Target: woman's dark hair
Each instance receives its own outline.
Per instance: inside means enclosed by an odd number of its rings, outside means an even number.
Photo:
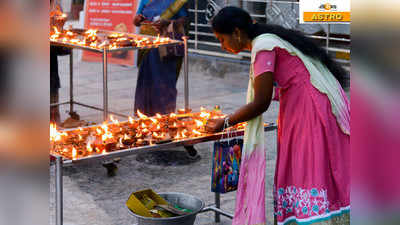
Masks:
[[[228,6],[219,11],[217,15],[212,20],[212,30],[218,33],[225,34],[232,34],[236,27],[246,33],[250,39],[253,39],[261,34],[268,33],[274,34],[287,41],[306,55],[312,58],[319,60],[326,65],[329,70],[336,78],[343,87],[346,79],[346,71],[337,63],[330,58],[326,51],[314,43],[311,39],[306,37],[301,33],[297,31],[288,29],[278,25],[264,24],[253,23],[253,21],[248,12],[238,7]]]

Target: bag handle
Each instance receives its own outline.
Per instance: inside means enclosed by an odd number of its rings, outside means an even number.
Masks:
[[[224,133],[222,135],[221,134],[221,139],[219,140],[222,140],[227,139],[229,144],[230,144],[230,142],[233,137],[233,132],[235,132],[231,129],[227,129],[229,128],[229,116],[226,116],[224,120],[223,130]],[[225,133],[224,131],[226,130],[226,138],[224,138],[224,134]]]

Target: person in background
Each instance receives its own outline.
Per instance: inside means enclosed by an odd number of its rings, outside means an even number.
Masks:
[[[58,103],[59,99],[59,95],[60,81],[58,67],[58,56],[71,54],[71,50],[67,48],[56,46],[50,46],[50,104]],[[62,10],[59,6],[55,4],[53,0],[50,0],[50,25],[55,25],[54,16],[62,14]],[[59,106],[50,106],[50,121],[59,125],[61,123],[60,118]]]
[[[179,75],[182,63],[182,56],[173,54],[165,55],[162,48],[154,48],[156,49],[144,50],[139,51],[137,63],[139,68],[137,84],[135,96],[134,113],[138,110],[146,115],[151,116],[155,115],[156,113],[167,114],[175,111],[177,94],[176,85]],[[140,27],[140,33],[142,34],[155,36],[159,35],[164,36],[168,34],[167,28],[172,28],[174,33],[177,33],[183,36],[185,31],[182,31],[187,21],[188,12],[185,3],[180,9],[176,9],[176,13],[169,20],[163,19],[161,15],[173,4],[182,0],[141,0],[137,13],[134,19],[134,24]]]
[[[273,85],[279,86],[279,105],[277,158],[274,182],[275,224],[283,225],[306,224],[350,224],[350,111],[348,99],[342,88],[345,83],[346,72],[328,56],[324,50],[300,33],[275,25],[254,23],[248,12],[236,7],[225,7],[212,19],[212,28],[223,49],[236,54],[244,50],[251,50],[251,62],[247,100],[247,104],[225,118],[207,121],[207,129],[213,132],[220,131],[225,123],[231,126],[241,122],[249,121],[245,133],[235,213],[232,225],[257,225],[266,223],[265,212],[265,169],[264,126],[262,114],[268,109],[273,95]]]
[[[135,95],[134,112],[138,110],[148,116],[153,116],[157,113],[164,114],[168,114],[176,111],[176,105],[177,91],[176,86],[182,65],[183,59],[183,52],[176,49],[170,50],[163,47],[147,50],[139,50],[137,64],[139,68],[136,91]],[[141,0],[139,6],[137,13],[134,19],[134,24],[140,27],[140,34],[156,36],[167,36],[174,39],[182,39],[188,29],[188,13],[186,0]],[[188,154],[189,158],[198,160],[199,156],[193,146],[184,146]],[[170,19],[164,19],[165,14],[169,14]]]

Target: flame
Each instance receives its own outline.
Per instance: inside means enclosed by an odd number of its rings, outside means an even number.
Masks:
[[[162,117],[159,113],[156,113],[156,117],[159,119],[163,118]]]
[[[147,127],[146,126],[144,123],[141,123],[141,126],[143,129]]]
[[[96,131],[98,135],[101,135],[102,134],[102,130],[98,128],[96,128]]]
[[[57,35],[51,35],[50,38],[51,41],[56,41],[59,36]]]
[[[106,123],[103,123],[101,127],[105,132],[106,134],[108,131],[108,127]]]
[[[113,138],[113,134],[109,132],[107,132],[103,135],[102,136],[102,140],[105,141],[108,139],[112,139]]]
[[[162,129],[161,128],[160,124],[158,124],[157,127],[158,130]]]
[[[194,129],[193,128],[192,132],[197,135],[202,135],[202,133]]]
[[[121,148],[124,147],[124,143],[123,145],[122,140],[124,138],[120,137],[122,138],[119,138],[119,145]]]
[[[142,133],[136,133],[136,138],[138,138],[142,137]]]
[[[50,141],[60,141],[61,139],[61,135],[57,130],[56,124],[52,124],[51,122],[50,127]]]
[[[109,49],[114,49],[118,48],[117,43],[113,43],[107,47],[109,47]]]
[[[216,119],[225,118],[225,116],[224,115],[220,116],[216,115],[217,116],[213,116],[212,119]]]
[[[178,139],[182,138],[181,137],[179,133],[179,131],[176,136],[173,138]]]
[[[138,116],[142,119],[147,119],[148,117],[140,112],[138,109],[137,112]]]
[[[152,118],[149,119],[155,124],[159,123],[158,122],[156,119]]]
[[[92,149],[91,144],[89,141],[87,144],[87,150],[90,154],[93,150],[93,147]]]
[[[50,123],[50,141],[53,140],[57,133],[56,126],[55,124]]]
[[[188,132],[185,128],[181,133],[182,134],[182,138],[186,138],[188,136],[184,134]]]
[[[143,40],[138,40],[134,39],[135,44],[139,47],[143,46],[142,45]]]
[[[209,119],[207,118],[209,118],[211,114],[208,112],[207,112],[204,111],[200,113],[200,117],[205,118]]]
[[[92,42],[89,46],[93,48],[97,48],[97,42]]]
[[[131,139],[127,134],[124,134],[124,138],[122,139],[126,140]]]
[[[123,35],[124,34],[117,33],[113,33],[109,35],[109,37],[114,38],[122,37]]]
[[[175,118],[176,116],[176,114],[175,113],[171,113],[170,116],[170,118]]]
[[[78,136],[80,141],[83,140],[82,136],[79,134]]]
[[[53,27],[55,34],[59,35],[60,33],[56,26],[53,26]]]
[[[182,131],[181,136],[182,134],[182,138],[186,138],[187,137]]]
[[[200,112],[206,111],[206,108],[202,107],[200,107]]]
[[[134,122],[133,118],[129,116],[129,122],[132,124],[134,124]]]
[[[82,127],[78,127],[79,131],[83,131],[83,128]]]
[[[106,150],[104,148],[102,152],[103,155],[107,154]]]
[[[77,155],[77,151],[75,147],[73,147],[72,152],[72,158],[75,159],[76,159]]]
[[[204,125],[202,121],[198,120],[195,120],[196,126],[199,127],[200,127]]]
[[[59,135],[57,135],[54,140],[55,141],[60,141],[61,140],[61,136]]]
[[[160,138],[160,137],[157,132],[153,132],[152,136],[156,138]]]
[[[110,114],[110,119],[114,124],[119,125],[119,121],[117,119],[113,119],[115,118],[111,115]]]
[[[90,29],[86,31],[85,34],[87,34],[90,38],[92,36],[96,36],[97,32],[97,30]]]
[[[69,41],[73,44],[79,44],[80,40],[78,39],[72,39]]]
[[[174,121],[173,127],[177,127],[176,121],[175,123]]]

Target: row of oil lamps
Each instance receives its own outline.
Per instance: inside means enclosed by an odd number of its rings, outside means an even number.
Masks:
[[[128,121],[120,122],[111,116],[109,121],[97,126],[80,128],[68,131],[58,131],[54,124],[50,124],[50,134],[51,152],[73,160],[83,157],[95,154],[106,154],[113,151],[148,145],[152,145],[210,135],[205,132],[205,124],[208,119],[213,118],[220,118],[225,116],[221,112],[216,110],[210,111],[202,108],[200,112],[194,113],[188,113],[178,110],[177,114],[172,113],[167,115],[163,115],[157,114],[153,117],[148,117],[138,111],[137,113],[139,117],[135,119],[130,116]],[[233,129],[242,129],[246,124],[240,124]]]
[[[120,33],[112,33],[103,38],[99,35],[97,30],[90,29],[81,34],[70,30],[61,30],[54,26],[50,30],[50,35],[49,40],[55,42],[59,42],[77,45],[90,48],[97,49],[101,49],[105,48],[111,50],[126,47],[151,47],[170,43],[173,41],[167,37],[136,37],[130,37],[124,34]]]

